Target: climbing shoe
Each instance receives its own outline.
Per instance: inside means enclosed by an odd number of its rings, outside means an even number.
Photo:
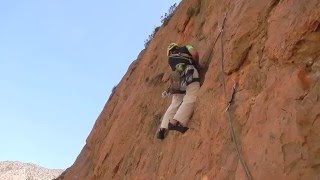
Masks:
[[[169,122],[168,127],[169,130],[174,130],[178,131],[182,133],[184,133],[190,128],[182,126],[179,121],[178,121],[175,125]]]
[[[157,139],[163,140],[165,137],[167,131],[168,130],[164,128],[160,128],[157,134]]]

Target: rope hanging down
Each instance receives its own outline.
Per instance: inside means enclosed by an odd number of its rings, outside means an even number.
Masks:
[[[247,179],[250,180],[252,179],[250,175],[249,171],[241,155],[236,138],[233,126],[232,121],[230,110],[231,105],[233,101],[233,100],[236,90],[237,83],[235,82],[232,88],[232,91],[231,96],[228,102],[228,104],[226,110],[228,119],[229,129],[231,135],[234,148],[236,151],[239,159],[245,172]],[[220,35],[221,36],[220,41],[221,39],[221,66],[223,83],[224,93],[225,99],[227,99],[226,86],[224,70],[224,56],[223,39],[223,35],[224,27],[227,15],[227,13],[225,13],[224,19],[218,36],[214,44],[216,43],[216,42]]]

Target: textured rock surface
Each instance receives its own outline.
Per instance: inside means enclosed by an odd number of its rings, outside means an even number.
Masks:
[[[58,177],[63,171],[64,170],[48,169],[44,168],[33,164],[17,162],[7,161],[2,161],[4,162],[0,162],[0,179],[3,180],[51,180]]]
[[[136,60],[132,63],[127,72],[111,96],[96,122],[84,147],[73,166],[63,173],[60,179],[208,179],[245,179],[244,172],[233,148],[224,111],[226,105],[224,97],[222,81],[220,39],[214,44],[223,20],[224,14],[228,12],[223,38],[226,82],[228,93],[236,80],[239,84],[232,109],[235,130],[243,157],[254,179],[320,179],[320,4],[320,0],[227,0],[222,2],[217,0],[184,0],[180,4],[169,24],[159,30],[147,49],[142,51]],[[161,117],[170,103],[170,99],[161,99],[161,93],[168,85],[169,68],[165,61],[166,46],[171,42],[178,42],[182,44],[193,44],[199,51],[205,77],[195,109],[189,124],[190,130],[183,135],[171,131],[163,142],[156,140],[155,135]]]

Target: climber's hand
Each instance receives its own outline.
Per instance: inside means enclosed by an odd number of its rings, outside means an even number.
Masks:
[[[165,90],[162,94],[162,98],[165,98],[170,96],[172,94],[166,91]]]

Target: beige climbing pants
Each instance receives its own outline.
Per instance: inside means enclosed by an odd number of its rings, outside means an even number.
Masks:
[[[190,84],[189,84],[186,89],[186,94],[174,94],[172,98],[172,101],[170,105],[164,115],[162,120],[161,127],[162,128],[168,128],[168,125],[169,121],[173,122],[172,119],[176,120],[180,122],[184,125],[186,126],[188,121],[192,115],[193,111],[194,104],[197,98],[198,92],[200,88],[200,83],[198,82],[194,82]]]

